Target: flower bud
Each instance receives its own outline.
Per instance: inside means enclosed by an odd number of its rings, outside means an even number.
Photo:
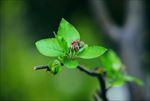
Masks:
[[[78,51],[79,48],[78,44],[77,46],[76,44],[75,49],[77,49]]]
[[[71,44],[74,45],[77,43],[77,40],[73,40]]]

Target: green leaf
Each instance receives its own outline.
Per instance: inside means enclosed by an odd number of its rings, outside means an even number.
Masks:
[[[60,56],[64,55],[64,53],[63,49],[60,45],[57,39],[55,38],[47,38],[49,39],[44,39],[40,40],[35,43],[37,48],[41,54],[46,55],[44,56],[49,56],[53,57]]]
[[[85,45],[79,49],[77,54],[79,54],[83,52],[88,46],[87,44],[83,44]]]
[[[67,42],[68,46],[70,46],[72,41],[75,40],[80,39],[80,34],[79,33],[75,28],[75,27],[68,22],[63,18],[62,19],[59,26],[57,34],[58,35],[62,36]]]
[[[108,79],[112,81],[108,83],[112,84],[111,85],[115,86],[119,86],[123,85],[126,81],[130,82],[134,82],[139,85],[143,85],[143,82],[141,80],[126,74],[121,73],[119,74],[115,74],[113,75],[117,77],[114,79],[110,78]]]
[[[100,57],[101,64],[105,67],[108,72],[109,70],[109,72],[114,70],[115,71],[119,71],[122,67],[123,69],[123,63],[122,65],[121,61],[117,55],[113,50],[110,50],[108,51],[103,55]]]
[[[124,79],[127,81],[132,82],[134,82],[139,85],[143,85],[143,82],[139,79],[135,77],[127,75],[124,75]]]
[[[125,83],[124,79],[119,79],[115,81],[110,85],[115,86],[122,86],[124,83],[125,85]]]
[[[86,48],[85,48],[83,52],[82,50],[82,52],[78,54],[78,57],[85,59],[89,59],[98,57],[102,55],[102,53],[103,55],[106,50],[104,47],[96,46],[91,46]]]
[[[70,68],[72,69],[77,68],[77,67],[79,63],[77,60],[69,59],[65,58],[63,62],[65,67]]]
[[[56,37],[60,45],[61,47],[62,45],[62,47],[66,54],[67,52],[68,54],[69,48],[67,44],[66,40],[63,40],[65,39],[61,36],[57,35]]]
[[[55,75],[56,74],[60,72],[62,68],[61,65],[61,64],[57,59],[52,62],[54,63],[49,63],[48,67],[49,67],[51,73]]]
[[[107,77],[107,79],[108,83],[112,86],[122,86],[125,82],[123,75],[124,75],[122,71],[118,71],[120,72],[114,72],[110,74],[109,72],[110,77]],[[108,75],[108,72],[107,73]]]

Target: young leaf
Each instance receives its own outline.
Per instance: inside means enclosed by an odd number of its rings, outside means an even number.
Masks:
[[[124,75],[123,72],[119,71],[120,72],[114,72],[110,74],[109,75],[111,76],[107,78],[107,81],[110,81],[108,83],[113,86],[122,86],[125,82],[123,75]],[[108,72],[107,73],[108,75]]]
[[[66,40],[63,40],[65,39],[61,36],[57,35],[56,37],[60,45],[60,47],[61,45],[65,53],[68,53],[69,49],[69,48],[67,44]]]
[[[62,36],[67,42],[67,43],[70,47],[72,41],[75,40],[80,39],[80,34],[79,33],[75,28],[75,27],[68,22],[63,18],[62,19],[59,26],[57,34],[58,35]]]
[[[100,58],[101,64],[105,67],[107,71],[110,71],[114,70],[115,71],[119,71],[123,66],[123,65],[120,60],[116,53],[112,50],[107,51],[104,55],[103,54]]]
[[[89,46],[87,44],[83,44],[85,45],[79,49],[77,54],[79,54],[83,52],[84,50],[85,49]]]
[[[51,73],[55,75],[56,74],[60,72],[62,67],[61,68],[61,64],[58,60],[54,60],[53,63],[49,63],[48,67],[49,67]]]
[[[45,55],[46,56],[52,56],[50,57],[60,56],[64,55],[63,49],[60,45],[57,39],[55,38],[47,38],[49,39],[44,39],[40,40],[35,43],[37,48],[41,54]]]
[[[77,60],[74,60],[65,58],[63,62],[65,67],[73,69],[73,68],[77,68],[77,67],[79,63]]]
[[[121,86],[126,82],[122,79],[119,79],[115,81],[110,85],[115,86],[118,87],[116,86]]]
[[[78,54],[78,57],[85,59],[89,59],[98,57],[102,55],[106,50],[104,47],[96,46],[92,46],[85,48],[83,52],[82,50],[82,52]]]
[[[143,85],[143,82],[139,79],[135,77],[127,75],[124,75],[124,79],[127,81],[132,82],[134,82],[139,85]]]

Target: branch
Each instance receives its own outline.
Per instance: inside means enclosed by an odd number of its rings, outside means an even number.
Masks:
[[[106,6],[106,3],[105,5],[104,0],[88,0],[90,1],[91,9],[93,9],[93,12],[95,16],[94,16],[98,25],[103,29],[105,33],[109,35],[113,40],[118,41],[120,38],[120,34],[121,30],[113,21],[108,13]]]
[[[49,71],[49,69],[48,65],[37,65],[39,66],[34,66],[33,68],[34,70],[38,70],[45,69]]]
[[[94,76],[98,76],[98,73],[94,71],[88,70],[88,69],[84,67],[79,65],[79,66],[76,67],[79,69],[79,70],[84,72],[89,75]],[[36,70],[45,69],[49,71],[49,69],[48,65],[37,65],[39,66],[34,66],[33,69]],[[61,65],[63,66],[62,62]]]
[[[108,101],[106,94],[107,92],[106,85],[104,77],[100,74],[98,76],[99,83],[101,88],[101,92],[99,92],[99,96],[104,100],[102,101]]]
[[[103,74],[102,76],[101,74],[94,71],[91,71],[81,66],[78,66],[77,68],[82,71],[91,76],[93,76],[97,77],[100,85],[101,91],[101,93],[99,90],[98,94],[100,98],[101,97],[103,100],[104,101],[108,101],[106,94],[107,91],[104,77],[103,78]],[[96,95],[95,98],[96,96],[95,100],[97,101],[98,99]]]
[[[99,95],[99,98],[100,96],[103,100],[104,101],[108,101],[106,95],[106,90],[107,92],[105,81],[103,76],[99,73],[95,71],[92,71],[84,67],[79,65],[78,67],[77,65],[77,69],[78,69],[83,72],[93,77],[97,77],[99,81],[101,89],[101,93],[100,91],[98,95]],[[46,69],[46,70],[50,71],[48,65],[41,65],[33,67],[34,70]],[[63,63],[60,64],[63,66]]]
[[[94,76],[96,77],[100,74],[94,71],[88,70],[89,69],[82,67],[84,66],[77,66],[77,68],[81,71],[82,71],[91,76]]]

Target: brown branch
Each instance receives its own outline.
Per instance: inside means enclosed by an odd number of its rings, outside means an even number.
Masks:
[[[84,72],[89,75],[92,76],[96,77],[100,74],[94,71],[88,70],[89,69],[82,67],[84,66],[77,66],[77,67],[80,71]]]
[[[88,69],[84,67],[79,65],[79,66],[76,67],[81,71],[84,72],[89,75],[91,76],[95,76],[95,77],[99,75],[100,74],[94,71],[88,70]],[[48,65],[37,65],[39,66],[34,66],[33,69],[36,70],[45,69],[49,71],[49,69]],[[61,65],[63,66],[62,62]]]
[[[100,84],[101,89],[101,93],[100,91],[98,95],[99,95],[99,98],[100,96],[103,100],[104,101],[108,101],[106,95],[107,90],[106,87],[105,81],[103,76],[99,73],[95,71],[92,71],[84,67],[79,65],[78,67],[77,65],[77,69],[78,69],[83,72],[93,77],[97,77]],[[33,67],[34,70],[38,70],[45,69],[49,71],[50,71],[48,65],[41,65]],[[63,66],[63,63],[60,64]]]
[[[107,93],[106,85],[104,77],[100,74],[98,76],[98,80],[101,88],[101,92],[99,92],[99,96],[104,100],[102,101],[108,101],[106,94],[107,96],[106,92]]]
[[[37,65],[39,66],[34,66],[33,69],[36,70],[45,69],[49,69],[48,66],[49,65]]]

